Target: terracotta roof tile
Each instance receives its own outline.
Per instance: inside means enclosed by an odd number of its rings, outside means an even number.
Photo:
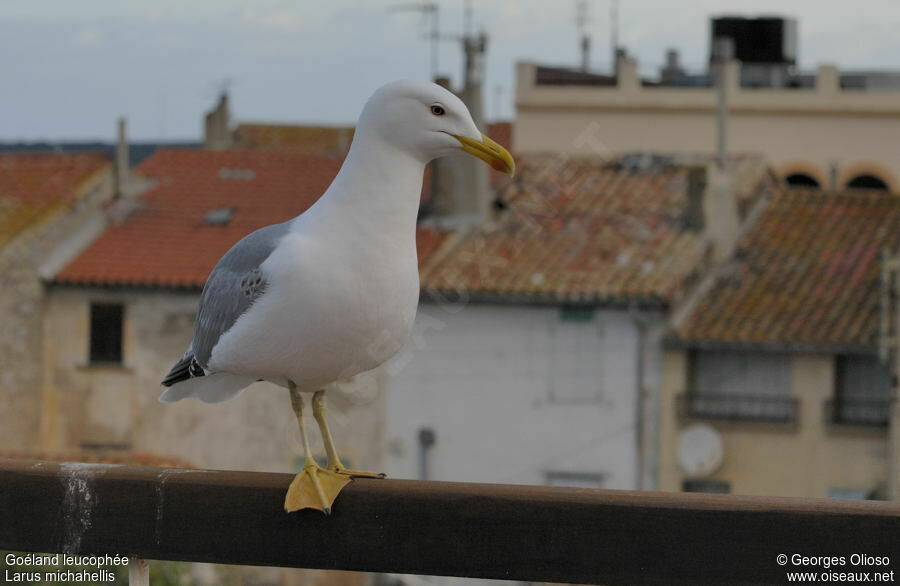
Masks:
[[[650,172],[632,172],[595,159],[540,156],[520,158],[518,175],[501,197],[509,209],[500,221],[472,231],[423,270],[423,288],[442,295],[463,294],[487,299],[578,304],[641,302],[656,305],[668,304],[679,294],[704,258],[705,246],[700,235],[683,227],[683,216],[688,205],[686,167],[671,167]],[[742,172],[744,181],[756,186],[761,182],[760,165],[749,163],[743,166],[758,172]],[[754,197],[758,189],[744,190],[744,197]]]
[[[326,189],[340,167],[341,159],[322,155],[272,152],[176,150],[159,150],[137,169],[141,174],[156,181],[156,186],[141,196],[141,206],[120,225],[113,225],[57,275],[56,282],[68,284],[202,288],[215,262],[240,238],[261,227],[289,219],[311,206]],[[233,211],[232,219],[225,225],[207,225],[203,220],[209,212],[222,207]],[[418,235],[425,251],[434,250],[442,235],[424,230]]]
[[[56,153],[13,154],[0,154],[0,198],[8,198],[28,203],[39,204],[61,201],[73,201],[79,194],[79,188],[96,173],[110,164],[108,159],[100,153]]]
[[[897,250],[900,245],[900,198],[883,192],[858,191],[839,193],[786,189],[775,195],[755,224],[742,240],[728,273],[720,278],[701,300],[686,321],[671,336],[672,341],[690,345],[731,345],[807,349],[873,349],[877,344],[879,309],[880,251]]]
[[[110,167],[110,162],[102,154],[94,153],[42,153],[38,154],[0,154],[0,247],[20,232],[53,211],[72,204],[84,193],[83,188],[99,173]]]

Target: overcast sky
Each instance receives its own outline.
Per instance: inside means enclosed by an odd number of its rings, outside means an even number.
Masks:
[[[415,3],[419,0],[257,0],[248,3],[231,0],[0,0],[0,106],[0,141],[51,139],[112,139],[116,116],[128,116],[132,140],[199,139],[202,114],[214,101],[223,79],[230,78],[233,111],[237,120],[318,123],[352,123],[369,93],[381,84],[397,78],[428,78],[429,52],[422,15],[387,10],[390,5]],[[620,39],[648,73],[658,68],[666,47],[678,47],[687,65],[700,68],[707,50],[708,18],[711,14],[786,15],[798,18],[800,65],[807,69],[825,61],[849,68],[900,68],[900,3],[896,0],[858,0],[854,3],[813,0],[620,0]],[[518,60],[575,65],[578,61],[574,0],[475,0],[475,24],[489,32],[487,103],[489,117],[511,118],[514,63]],[[594,45],[593,63],[602,68],[609,63],[609,0],[589,0]],[[463,0],[441,0],[440,22],[445,35],[461,32]],[[440,70],[458,81],[461,64],[459,45],[450,41],[440,44]]]

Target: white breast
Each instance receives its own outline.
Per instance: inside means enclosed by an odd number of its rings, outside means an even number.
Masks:
[[[349,245],[355,240],[336,238],[325,240],[301,233],[293,233],[286,237],[262,267],[268,281],[266,292],[222,338],[213,350],[209,365],[214,369],[272,379],[291,379],[303,390],[316,390],[336,380],[344,380],[382,364],[400,349],[411,329],[418,301],[418,274],[414,243],[398,243],[389,239],[362,247]]]

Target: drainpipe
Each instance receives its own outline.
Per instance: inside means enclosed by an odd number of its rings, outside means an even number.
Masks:
[[[641,314],[639,310],[631,306],[628,311],[637,331],[635,386],[636,395],[635,400],[636,452],[637,456],[635,486],[637,490],[646,490],[644,469],[646,461],[645,450],[649,447],[645,444],[646,424],[645,410],[644,381],[645,348],[647,328],[649,320]]]
[[[436,433],[432,428],[424,427],[418,431],[419,457],[419,476],[420,480],[429,480],[429,452],[436,442]]]

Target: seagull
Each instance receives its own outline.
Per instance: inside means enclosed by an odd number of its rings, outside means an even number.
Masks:
[[[162,382],[166,388],[159,397],[163,403],[192,398],[211,404],[231,399],[252,383],[262,380],[287,388],[298,425],[305,457],[304,467],[291,483],[283,503],[287,513],[309,507],[328,514],[340,490],[355,477],[381,478],[385,475],[349,470],[340,461],[327,421],[325,392],[333,383],[345,381],[381,365],[401,349],[413,325],[420,294],[415,234],[425,165],[433,159],[462,152],[477,157],[498,170],[513,175],[516,165],[508,151],[480,132],[463,102],[449,90],[433,83],[403,80],[380,87],[364,105],[348,155],[333,182],[313,206],[293,219],[256,230],[236,243],[215,265],[202,291],[190,346]],[[327,464],[321,468],[312,456],[303,416],[305,406],[302,393],[313,393],[311,406],[325,446]]]

